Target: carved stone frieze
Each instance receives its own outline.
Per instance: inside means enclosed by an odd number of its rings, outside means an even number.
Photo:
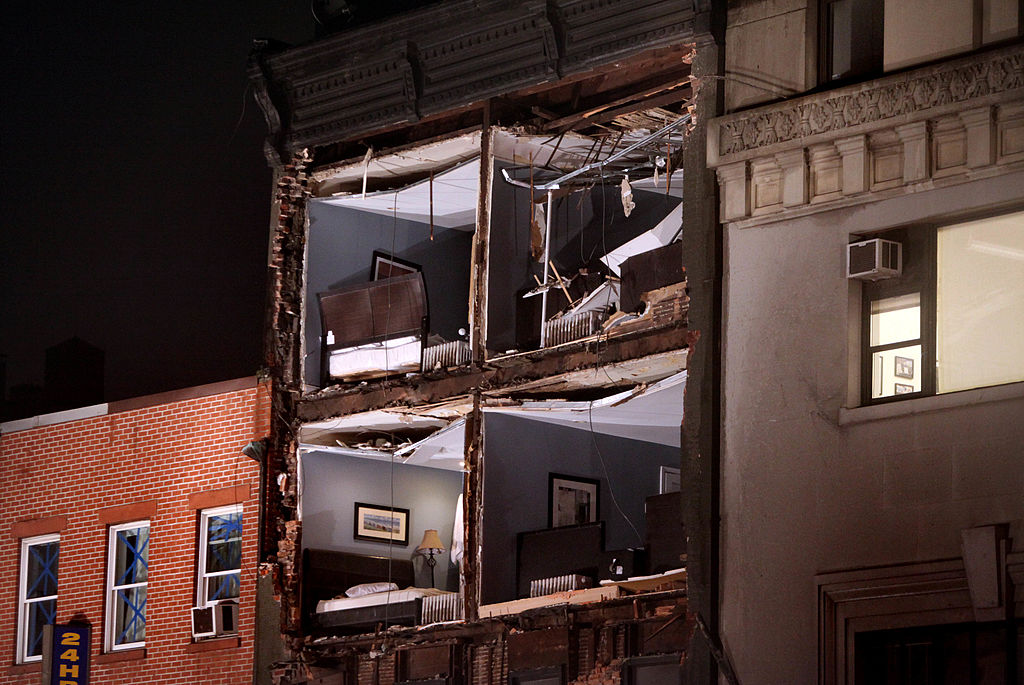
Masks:
[[[846,129],[877,122],[882,126],[889,120],[947,105],[968,104],[989,96],[1024,89],[1024,45],[952,61],[939,65],[820,94],[812,95],[716,119],[715,154],[723,162],[756,155],[759,149],[822,134],[847,135]]]
[[[721,218],[725,221],[741,221],[756,216],[769,221],[834,205],[868,202],[882,194],[932,188],[934,183],[959,183],[1024,163],[1024,46],[1015,46],[824,93],[811,95],[712,120],[709,124],[708,143],[709,165],[716,169],[721,190]]]

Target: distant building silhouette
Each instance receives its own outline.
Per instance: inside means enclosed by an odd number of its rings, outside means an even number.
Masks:
[[[102,403],[104,399],[104,368],[105,352],[76,336],[46,349],[45,372],[43,395],[47,411],[51,412]]]

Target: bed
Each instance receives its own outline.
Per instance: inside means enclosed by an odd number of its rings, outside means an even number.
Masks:
[[[306,617],[311,617],[313,632],[373,632],[379,624],[412,626],[424,623],[424,599],[437,606],[427,610],[428,621],[455,618],[457,593],[415,587],[413,566],[410,560],[388,558],[328,550],[308,549],[303,552],[303,605]],[[345,591],[356,585],[389,581],[398,585],[398,591],[380,592],[355,598],[345,597]],[[443,615],[449,606],[451,616]]]
[[[390,373],[414,372],[420,369],[423,343],[427,335],[427,304],[425,287],[421,273],[415,272],[318,293],[321,320],[322,364],[327,380],[351,380],[376,377]]]

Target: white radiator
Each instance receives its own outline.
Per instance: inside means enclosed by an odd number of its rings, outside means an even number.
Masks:
[[[530,597],[538,597],[560,592],[590,588],[592,585],[590,577],[574,574],[570,574],[560,576],[530,581]]]
[[[422,624],[460,620],[463,616],[461,595],[457,593],[425,596],[422,601]]]
[[[603,318],[603,311],[587,311],[573,316],[565,317],[548,321],[544,324],[545,328],[545,346],[549,347],[587,337],[596,333],[600,330],[600,324]]]
[[[428,347],[423,350],[422,371],[428,372],[438,369],[444,369],[469,363],[471,359],[470,347],[466,341],[454,341]]]

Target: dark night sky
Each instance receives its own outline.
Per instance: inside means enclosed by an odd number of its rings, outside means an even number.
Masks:
[[[129,2],[21,3],[5,8],[5,38],[0,46],[3,62],[3,104],[0,108],[0,181],[3,203],[0,285],[0,353],[7,355],[7,385],[42,383],[44,348],[76,335],[106,350],[106,399],[116,399],[253,374],[259,366],[266,249],[269,221],[270,173],[261,151],[265,125],[247,84],[246,61],[253,37],[270,37],[296,44],[311,39],[313,24],[307,0],[255,0],[248,2],[133,3]]]

